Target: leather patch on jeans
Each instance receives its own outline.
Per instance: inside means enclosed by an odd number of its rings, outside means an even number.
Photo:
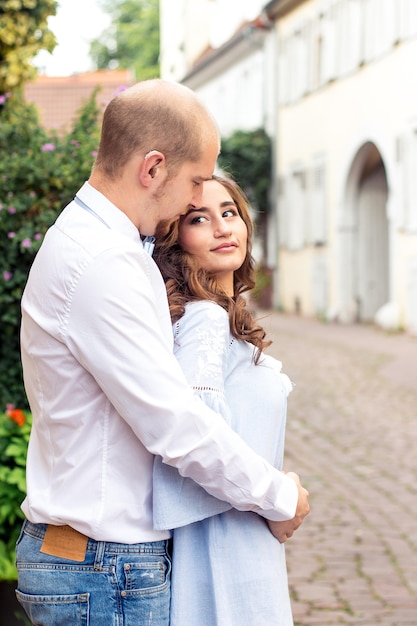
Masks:
[[[86,552],[88,537],[82,534],[69,526],[58,526],[48,525],[40,551],[45,554],[79,562],[84,561]]]

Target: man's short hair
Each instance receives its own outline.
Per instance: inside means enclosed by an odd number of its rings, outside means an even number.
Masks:
[[[135,154],[157,150],[165,155],[169,176],[184,162],[196,162],[202,158],[206,137],[214,132],[215,122],[206,109],[191,90],[181,85],[158,79],[140,82],[122,92],[110,101],[104,112],[99,149],[95,166],[101,170],[111,179],[116,179],[122,172],[124,167]]]

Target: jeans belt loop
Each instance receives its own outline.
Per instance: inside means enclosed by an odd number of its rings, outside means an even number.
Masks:
[[[106,542],[101,541],[97,541],[96,544],[96,550],[94,566],[94,570],[97,571],[101,571],[103,567],[104,558],[106,546]]]

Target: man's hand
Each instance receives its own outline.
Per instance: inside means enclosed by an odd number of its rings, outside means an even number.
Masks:
[[[290,471],[287,475],[295,481],[298,489],[298,501],[295,516],[290,520],[278,522],[276,521],[267,520],[268,525],[271,532],[281,543],[283,543],[292,536],[302,523],[305,517],[310,511],[308,500],[309,493],[301,484],[298,475]]]

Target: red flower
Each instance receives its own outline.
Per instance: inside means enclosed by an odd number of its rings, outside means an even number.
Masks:
[[[19,427],[22,427],[25,423],[26,419],[24,414],[22,410],[13,408],[14,409],[7,409],[6,413],[10,419],[16,423]]]

